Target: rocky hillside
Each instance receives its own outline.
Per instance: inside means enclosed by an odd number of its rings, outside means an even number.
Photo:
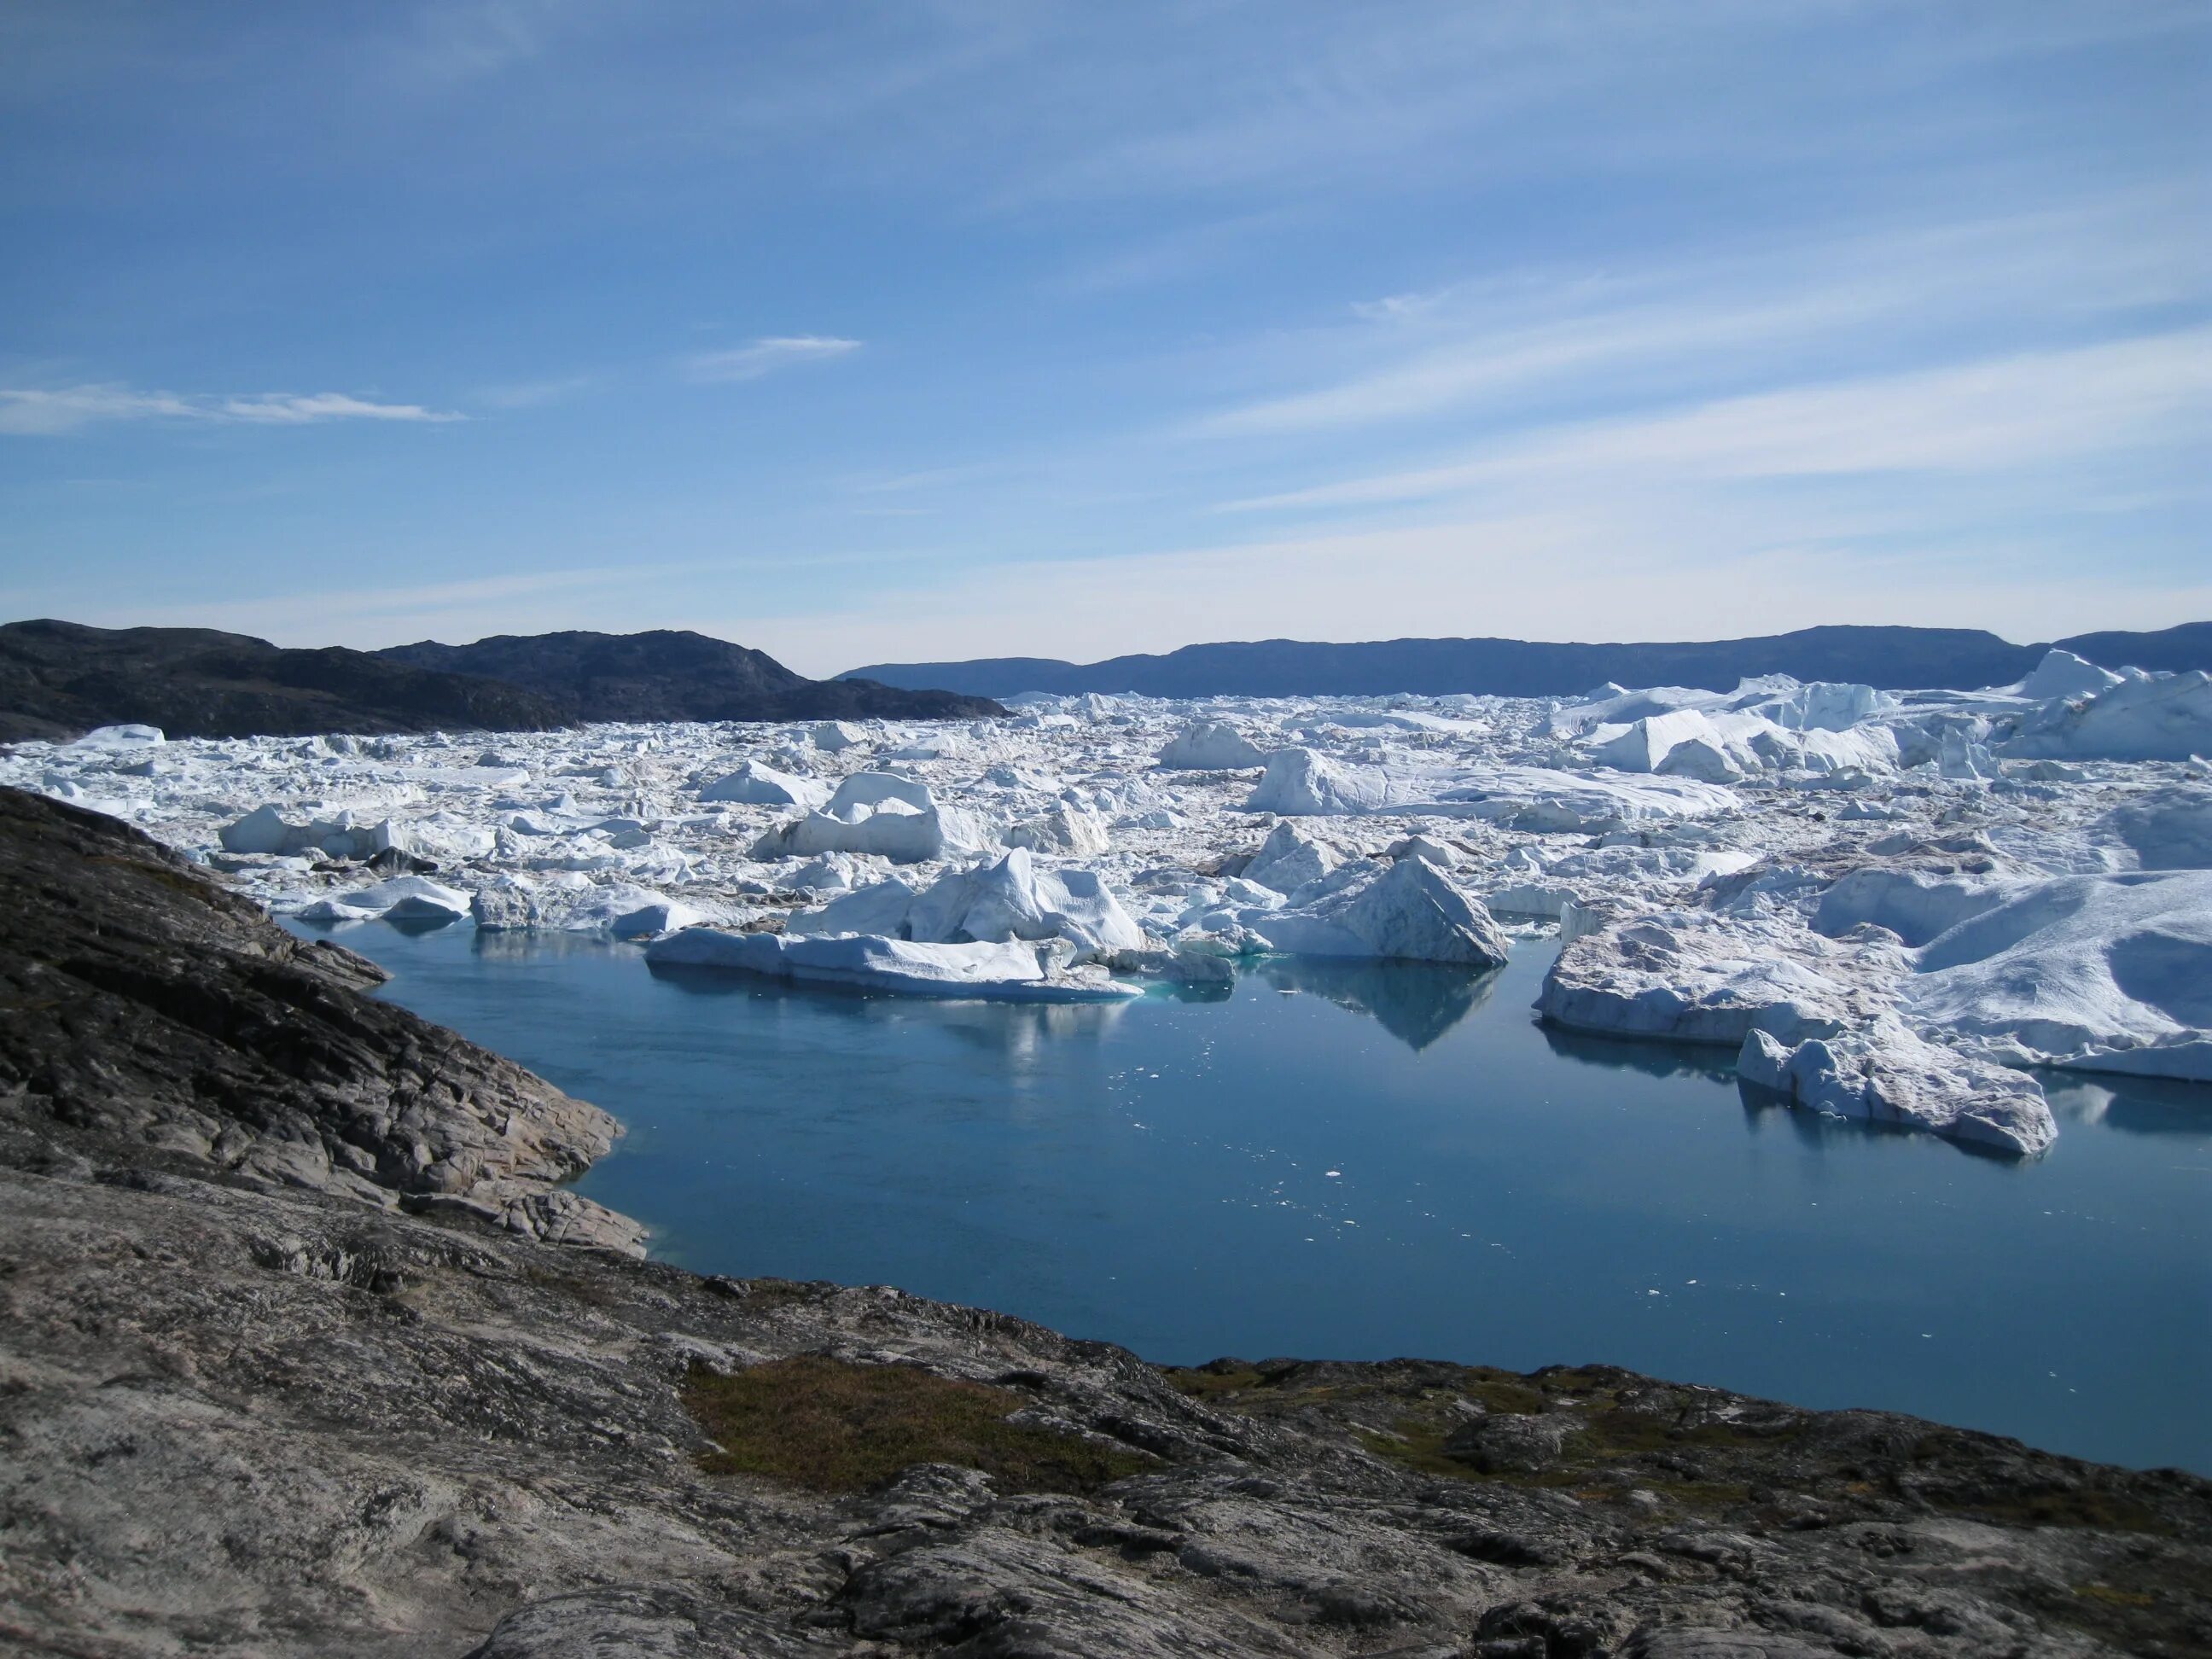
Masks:
[[[147,628],[112,630],[46,619],[0,625],[0,742],[72,738],[99,726],[133,723],[157,726],[171,738],[397,733],[439,730],[536,731],[584,721],[978,719],[1006,713],[988,698],[848,680],[811,682],[758,652],[690,633],[568,634],[491,639],[457,647],[428,641],[381,652],[282,648],[259,639],[210,630]]]
[[[207,878],[117,823],[29,796],[0,794],[0,1650],[50,1654],[473,1655],[483,1659],[822,1654],[1486,1656],[1487,1659],[1799,1659],[1802,1656],[2197,1654],[2212,1648],[2212,1484],[2093,1466],[1893,1414],[1817,1413],[1590,1365],[1516,1375],[1439,1363],[1236,1362],[1175,1372],[1006,1316],[872,1288],[699,1277],[635,1257],[634,1231],[550,1185],[607,1146],[607,1119],[468,1042],[362,995],[375,970],[345,951],[295,942]]]
[[[497,679],[554,700],[574,720],[597,721],[816,720],[846,718],[939,719],[988,717],[1006,712],[991,699],[917,686],[904,690],[858,678],[821,682],[806,679],[763,653],[695,633],[662,630],[630,635],[569,632],[525,636],[496,636],[459,647],[429,641],[389,648],[376,654],[390,662]]]

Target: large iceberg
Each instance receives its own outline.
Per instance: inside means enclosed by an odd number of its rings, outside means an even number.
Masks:
[[[1145,933],[1094,872],[1084,869],[1040,870],[1029,850],[1018,848],[994,864],[945,874],[921,891],[896,878],[842,896],[818,910],[793,915],[785,930],[791,937],[866,934],[919,943],[950,943],[1066,940],[1079,959],[1097,959],[1146,948]]]
[[[699,795],[701,801],[813,807],[822,805],[832,792],[818,781],[779,771],[758,762],[747,759],[734,770],[702,787]]]
[[[1119,1001],[1139,992],[1111,979],[1101,969],[1076,967],[1057,958],[1051,948],[1016,942],[921,943],[872,936],[788,937],[766,933],[733,933],[696,927],[668,936],[647,947],[647,960],[654,965],[726,969],[790,980],[840,984],[904,994],[1004,1000]]]
[[[861,773],[845,779],[823,807],[770,830],[754,844],[751,856],[761,860],[842,852],[879,856],[901,863],[921,862],[983,848],[989,840],[981,823],[965,811],[939,804],[927,786],[897,773]]]
[[[2045,1152],[2057,1138],[2056,1125],[2041,1087],[2027,1074],[1968,1058],[1927,1042],[1895,1018],[1886,1018],[1844,1036],[1787,1045],[1758,1028],[1748,1032],[1738,1058],[1738,1074],[1744,1081],[1780,1095],[1794,1104],[1832,1116],[1928,1132],[2017,1155],[2033,1156]]]
[[[1241,769],[1266,764],[1267,754],[1233,726],[1223,721],[1205,721],[1189,725],[1158,752],[1155,763],[1163,769],[1200,770]]]
[[[1507,943],[1482,903],[1425,860],[1410,856],[1360,876],[1304,907],[1255,913],[1246,919],[1274,951],[1293,954],[1433,962],[1492,969],[1507,961]]]
[[[1389,780],[1379,768],[1338,762],[1306,747],[1291,747],[1276,752],[1267,758],[1264,774],[1244,804],[1245,810],[1295,816],[1346,814],[1381,809],[1390,799]]]
[[[2212,754],[2212,678],[2199,670],[2185,673],[2130,678],[2079,699],[2050,702],[2027,718],[2000,751],[2007,757],[2135,761],[2181,761]]]

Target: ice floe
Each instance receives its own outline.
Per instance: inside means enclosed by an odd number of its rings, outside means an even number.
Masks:
[[[538,733],[164,741],[149,727],[0,749],[0,780],[126,818],[226,873],[276,911],[313,921],[568,931],[650,942],[652,960],[934,995],[1119,998],[1148,978],[1218,988],[1241,958],[1277,974],[1346,972],[1346,958],[1489,966],[1545,933],[1559,940],[1539,1012],[1562,1027],[1731,1052],[1746,1084],[1798,1108],[2034,1153],[2051,1133],[2036,1076],[2050,1066],[2212,1081],[2212,697],[2205,675],[2150,673],[2054,653],[2015,686],[1900,691],[1768,677],[1728,689],[1600,686],[1575,699],[1028,696],[999,722],[605,726]]]

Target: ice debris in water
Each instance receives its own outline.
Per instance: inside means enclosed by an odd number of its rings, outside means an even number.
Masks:
[[[2142,672],[2055,652],[2014,686],[1898,691],[1767,676],[1730,690],[1603,685],[1571,699],[1024,697],[1002,722],[619,726],[514,735],[176,740],[131,726],[0,750],[0,781],[125,817],[237,879],[275,910],[319,921],[576,931],[649,941],[652,960],[936,995],[1114,1000],[1146,977],[1220,985],[1237,957],[1272,952],[1497,964],[1519,937],[1555,929],[1561,944],[1538,1006],[1549,1020],[1592,1032],[1725,1047],[1745,1080],[1778,1103],[2033,1154],[2056,1133],[2033,1068],[2049,1066],[2212,1081],[2212,679]]]

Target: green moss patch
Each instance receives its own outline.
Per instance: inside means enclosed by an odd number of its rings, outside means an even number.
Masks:
[[[1008,1491],[1085,1492],[1158,1465],[1154,1458],[1130,1450],[1006,1419],[1029,1402],[1012,1390],[940,1376],[909,1365],[859,1365],[821,1356],[796,1356],[724,1376],[695,1370],[684,1388],[684,1405],[719,1448],[697,1460],[708,1474],[752,1474],[824,1491],[854,1491],[881,1484],[915,1463],[945,1462],[981,1470]]]

